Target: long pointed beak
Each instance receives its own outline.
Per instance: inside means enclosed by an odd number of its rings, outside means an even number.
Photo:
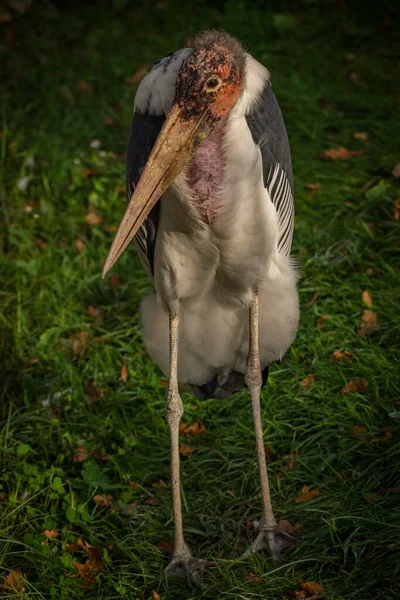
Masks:
[[[120,224],[104,265],[102,276],[103,278],[123,252],[146,218],[150,211],[164,192],[176,178],[190,160],[203,140],[210,134],[216,123],[207,110],[203,111],[198,119],[184,119],[178,105],[173,105],[168,117],[161,130]]]

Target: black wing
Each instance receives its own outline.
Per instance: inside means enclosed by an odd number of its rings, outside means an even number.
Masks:
[[[127,152],[126,175],[126,190],[128,201],[130,200],[156,140],[165,120],[165,116],[158,116],[147,114],[134,113],[130,129]],[[155,241],[157,228],[159,208],[159,203],[157,203],[150,212],[148,216],[134,237],[134,241],[141,260],[148,274],[152,277],[154,276],[154,259]]]
[[[278,218],[278,252],[289,256],[292,241],[294,224],[294,197],[293,178],[290,149],[285,125],[282,114],[269,81],[265,86],[258,102],[246,117],[254,142],[261,148],[264,184],[276,209]]]

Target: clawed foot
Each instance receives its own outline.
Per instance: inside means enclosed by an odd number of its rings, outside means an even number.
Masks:
[[[182,553],[173,555],[169,564],[166,568],[165,571],[166,576],[169,576],[187,578],[192,583],[199,586],[200,580],[206,569],[214,564],[202,559],[198,559],[193,557],[188,547],[185,545]]]
[[[297,538],[283,531],[279,530],[277,526],[269,528],[261,522],[257,524],[258,534],[251,546],[242,556],[242,559],[262,550],[268,550],[274,566],[276,567],[280,566],[280,556],[282,551],[286,548],[293,547],[297,545],[299,541]]]

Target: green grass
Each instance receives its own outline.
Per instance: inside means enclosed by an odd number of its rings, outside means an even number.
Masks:
[[[167,7],[134,7],[123,1],[86,10],[72,3],[63,9],[37,2],[29,12],[1,26],[9,29],[0,53],[5,78],[2,87],[1,162],[2,238],[0,312],[1,329],[0,574],[21,569],[25,592],[2,589],[3,597],[36,598],[150,599],[152,581],[162,600],[217,599],[278,599],[307,580],[324,585],[326,599],[398,599],[400,588],[400,490],[399,265],[399,222],[393,219],[393,203],[400,193],[391,169],[400,161],[395,16],[387,5],[352,10],[338,3],[292,3],[292,14],[276,2],[268,6],[232,1],[213,9],[200,2],[183,8],[170,1]],[[151,286],[132,247],[115,267],[121,282],[99,276],[123,207],[124,153],[135,90],[123,81],[138,68],[185,44],[185,39],[201,28],[220,26],[237,35],[271,71],[275,91],[284,110],[293,154],[297,211],[293,253],[301,266],[300,298],[304,305],[318,292],[317,301],[303,309],[298,337],[282,363],[273,367],[263,398],[264,442],[274,451],[268,462],[276,517],[302,523],[300,545],[284,555],[281,569],[273,569],[267,555],[257,555],[241,563],[236,560],[250,541],[244,523],[260,517],[261,506],[251,410],[247,392],[226,401],[196,402],[192,395],[183,393],[186,421],[203,423],[207,430],[196,438],[181,440],[196,450],[182,461],[184,526],[189,544],[199,557],[216,557],[223,550],[221,563],[196,590],[181,582],[161,578],[168,556],[156,548],[160,540],[173,541],[168,432],[164,417],[165,393],[162,376],[143,351],[138,322],[139,299]],[[73,562],[85,563],[89,553],[69,546],[81,536],[94,546],[104,565],[91,590],[84,588]],[[357,335],[365,307],[360,294],[369,289],[380,325],[367,336]],[[321,160],[322,151],[340,146],[365,152],[346,161]],[[358,393],[341,393],[344,384],[359,377],[369,379],[368,389]],[[305,485],[320,492],[310,503],[296,504],[294,498]],[[114,509],[100,507],[93,498],[96,494],[111,495]],[[333,350],[346,349],[353,355],[340,363],[329,360]],[[84,222],[91,207],[103,220],[93,227]],[[72,461],[79,441],[89,456],[82,462]],[[295,469],[285,469],[285,458],[299,448]],[[45,544],[44,529],[57,529],[57,537]],[[305,389],[299,383],[311,372],[316,382]],[[30,175],[27,191],[19,191],[17,182]],[[257,586],[245,579],[251,572],[263,579]],[[127,382],[119,380],[122,363],[129,369]],[[306,191],[305,184],[320,182],[320,191]],[[354,132],[368,132],[367,142],[354,139]],[[101,312],[96,318],[86,315],[90,304]],[[157,491],[151,484],[162,479],[168,485]],[[92,92],[82,91],[81,79],[90,84]],[[104,125],[104,116],[116,119],[112,127]],[[102,142],[99,149],[89,147],[95,138]],[[158,497],[159,504],[146,504],[148,497]],[[85,244],[81,254],[76,249],[76,239]],[[350,73],[357,73],[360,84],[349,79]],[[366,190],[363,185],[375,177],[375,183]],[[329,314],[319,329],[318,317]]]

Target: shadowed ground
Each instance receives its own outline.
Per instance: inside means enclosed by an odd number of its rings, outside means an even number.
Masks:
[[[24,598],[157,599],[148,586],[151,582],[162,600],[215,599],[277,599],[309,580],[323,585],[325,599],[398,599],[400,572],[399,511],[400,491],[399,266],[400,196],[395,166],[400,160],[397,16],[389,3],[374,8],[330,2],[253,4],[233,1],[210,8],[200,2],[183,8],[172,2],[132,7],[128,2],[108,3],[108,7],[35,3],[29,11],[1,24],[0,62],[5,82],[2,86],[1,163],[2,240],[0,308],[1,345],[0,596]],[[293,252],[302,271],[300,295],[303,306],[299,336],[282,364],[272,366],[268,386],[263,390],[264,429],[276,517],[301,525],[299,547],[283,555],[283,567],[273,570],[266,554],[235,563],[253,535],[250,525],[261,513],[255,445],[248,392],[224,401],[200,401],[184,392],[185,422],[198,424],[182,437],[182,461],[184,524],[190,546],[198,556],[221,558],[200,589],[191,590],[182,582],[161,580],[173,531],[169,478],[169,440],[164,415],[165,380],[143,351],[138,322],[139,299],[150,286],[132,246],[104,282],[100,278],[102,266],[124,207],[124,153],[138,76],[131,77],[137,70],[185,44],[186,39],[201,28],[221,27],[238,36],[271,72],[274,89],[283,109],[292,149],[297,213]],[[309,502],[295,502],[302,490],[306,485],[313,494]],[[342,147],[338,155],[324,152]]]

